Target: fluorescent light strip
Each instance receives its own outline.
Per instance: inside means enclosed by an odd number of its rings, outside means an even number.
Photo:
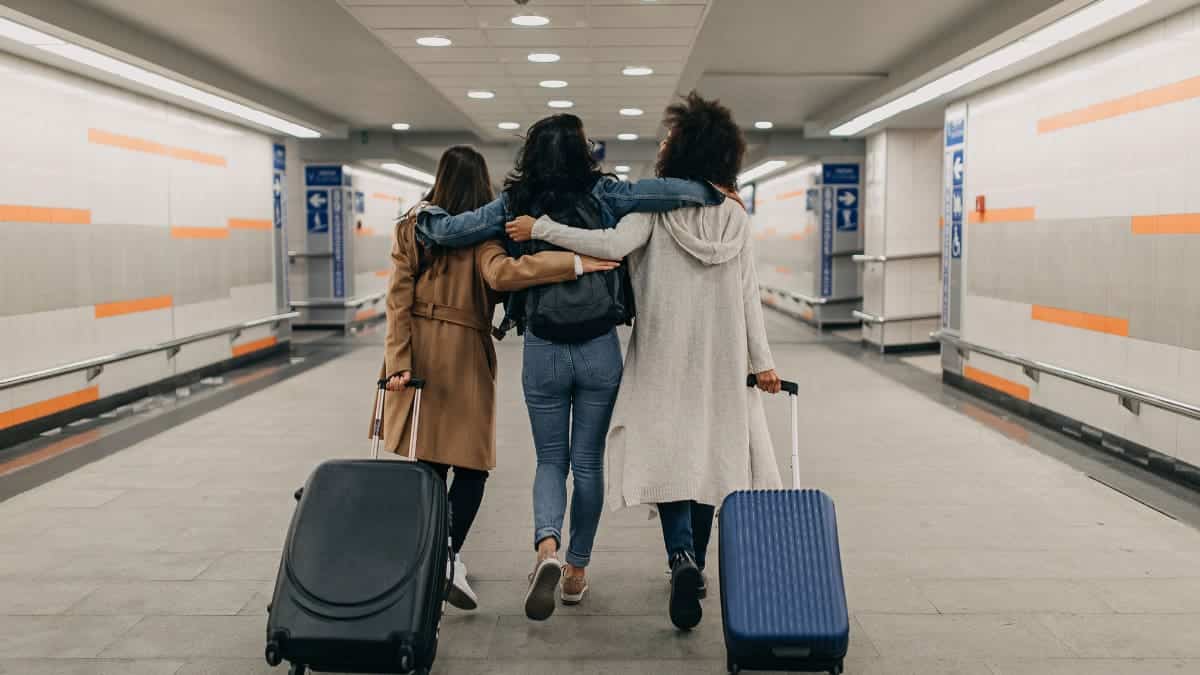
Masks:
[[[380,167],[395,174],[415,180],[425,185],[433,186],[435,180],[435,176],[420,170],[398,163],[384,163]]]
[[[322,136],[318,131],[236,102],[77,45],[70,44],[7,20],[0,19],[0,36],[11,38],[83,65],[91,67],[131,81],[287,134],[302,138],[316,138]]]
[[[786,166],[787,162],[783,160],[769,160],[743,172],[738,177],[738,183],[742,184],[756,180],[772,173]]]
[[[896,115],[946,95],[968,84],[1028,58],[1130,12],[1148,3],[1151,0],[1099,0],[1025,37],[898,98],[858,116],[830,130],[832,136],[852,136]]]

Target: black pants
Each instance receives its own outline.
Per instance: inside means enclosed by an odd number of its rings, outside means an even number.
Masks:
[[[454,466],[454,480],[448,489],[448,496],[451,518],[450,534],[453,553],[459,553],[481,505],[489,472]],[[421,461],[435,470],[445,481],[449,482],[448,476],[451,465]]]
[[[685,501],[657,503],[668,558],[676,553],[685,552],[692,554],[698,566],[704,570],[714,517],[715,507],[690,500]]]

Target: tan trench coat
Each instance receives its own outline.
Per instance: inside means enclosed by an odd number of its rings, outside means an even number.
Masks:
[[[488,241],[471,248],[444,250],[430,260],[424,273],[417,279],[420,249],[415,239],[415,217],[407,216],[397,224],[392,253],[393,265],[387,300],[387,331],[383,374],[391,375],[410,370],[414,377],[425,378],[417,443],[417,459],[481,470],[495,469],[495,394],[496,356],[489,325],[501,292],[575,279],[574,254],[566,252],[546,252],[514,259],[508,256],[499,241]],[[405,456],[409,451],[410,416],[414,391],[386,392],[383,431],[385,449]]]

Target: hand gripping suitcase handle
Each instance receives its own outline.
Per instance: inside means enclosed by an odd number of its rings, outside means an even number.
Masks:
[[[789,394],[791,405],[791,428],[792,444],[791,463],[793,482],[793,488],[799,489],[800,483],[799,460],[799,430],[798,398],[799,388],[798,383],[792,381],[782,380],[781,389]],[[746,386],[751,387],[757,386],[757,376],[751,373],[747,378]]]
[[[378,459],[382,436],[384,405],[387,390],[386,385],[388,378],[384,378],[377,381],[376,407],[372,425],[372,459]],[[410,446],[407,458],[410,462],[416,460],[416,443],[419,424],[419,416],[422,391],[427,381],[420,378],[411,378],[404,386],[414,389],[415,393],[412,413],[413,419],[412,429],[410,435]]]

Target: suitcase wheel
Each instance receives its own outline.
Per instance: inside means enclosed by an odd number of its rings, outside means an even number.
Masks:
[[[282,655],[277,642],[273,640],[267,643],[265,651],[265,658],[268,665],[274,667],[282,663]]]

